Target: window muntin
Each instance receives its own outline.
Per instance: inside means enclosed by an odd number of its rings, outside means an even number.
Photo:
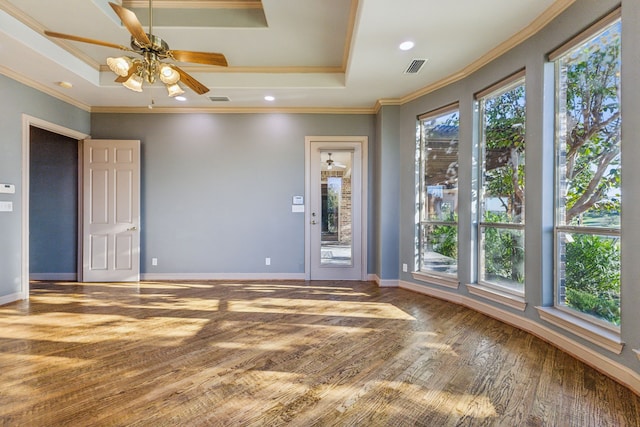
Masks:
[[[478,99],[480,115],[480,150],[479,235],[478,277],[481,283],[518,295],[524,295],[524,271],[525,179],[525,91],[524,78],[521,77]]]
[[[458,135],[459,115],[457,107],[428,116],[420,119],[420,192],[419,271],[457,279],[458,249],[458,221],[457,214],[458,192]]]
[[[556,258],[555,305],[596,323],[617,329],[620,322],[620,218],[622,204],[621,191],[621,160],[620,57],[621,23],[619,19],[600,31],[568,49],[555,60],[557,96],[556,157]]]

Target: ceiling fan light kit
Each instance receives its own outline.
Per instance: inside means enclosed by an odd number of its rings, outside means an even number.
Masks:
[[[47,36],[100,45],[138,54],[141,58],[125,56],[107,58],[107,65],[118,77],[115,81],[121,83],[125,87],[136,92],[143,92],[143,83],[154,84],[157,78],[165,85],[169,97],[175,97],[185,93],[178,83],[179,81],[200,95],[206,93],[210,90],[175,64],[161,62],[167,59],[180,62],[190,62],[208,65],[228,66],[226,59],[223,54],[177,50],[170,50],[166,42],[153,34],[152,14],[153,2],[149,0],[149,33],[145,32],[135,13],[115,3],[109,3],[131,35],[131,48],[107,42],[71,35],[48,31],[44,32]]]

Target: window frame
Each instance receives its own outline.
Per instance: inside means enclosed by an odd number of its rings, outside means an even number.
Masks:
[[[420,280],[429,279],[436,283],[444,286],[455,287],[459,284],[459,251],[456,261],[456,274],[445,273],[434,270],[423,269],[423,263],[425,243],[425,231],[430,225],[443,226],[452,226],[456,228],[456,247],[459,247],[459,217],[454,221],[434,220],[430,220],[426,213],[427,205],[427,201],[425,196],[427,193],[427,185],[425,181],[425,174],[427,170],[427,144],[425,133],[424,122],[431,120],[436,120],[441,117],[457,113],[459,118],[460,111],[459,104],[460,103],[456,102],[420,115],[417,118],[418,121],[417,168],[419,174],[418,197],[418,210],[417,214],[418,218],[417,237],[417,263],[414,277]],[[458,145],[458,151],[456,154],[456,162],[459,162],[459,134],[456,138]],[[459,202],[458,185],[456,182],[456,206]]]
[[[477,213],[477,245],[476,249],[478,259],[476,272],[478,284],[495,291],[515,296],[524,300],[526,287],[525,288],[526,276],[522,286],[522,291],[487,280],[483,280],[484,258],[484,237],[483,230],[487,228],[495,228],[501,230],[509,230],[521,232],[525,239],[525,214],[521,222],[484,222],[484,195],[486,155],[485,118],[485,99],[498,97],[520,86],[525,87],[525,142],[526,138],[526,73],[523,69],[475,94],[476,109],[478,116],[478,147],[476,153],[479,167],[477,176],[478,182]],[[523,212],[526,212],[526,175],[525,178],[525,194]],[[523,251],[523,264],[527,256]],[[526,158],[526,144],[525,146],[525,160]],[[525,161],[525,175],[526,173],[526,159]]]
[[[549,54],[548,61],[554,65],[554,86],[555,90],[554,111],[555,124],[554,129],[554,211],[553,242],[554,246],[553,263],[554,268],[553,277],[553,309],[560,311],[570,318],[575,318],[577,323],[583,322],[616,334],[620,335],[620,326],[560,303],[561,294],[561,276],[562,254],[560,250],[561,241],[561,234],[579,234],[612,237],[622,240],[621,226],[613,227],[601,227],[574,225],[565,224],[563,216],[566,208],[562,202],[561,190],[566,162],[563,157],[566,130],[562,116],[564,108],[561,104],[562,81],[561,76],[561,60],[566,54],[598,37],[614,25],[621,24],[621,10],[618,8]],[[622,139],[620,135],[620,156],[622,156]],[[619,108],[622,116],[622,103],[619,101]],[[620,215],[622,215],[622,200],[620,206]],[[619,87],[618,93],[622,92]]]

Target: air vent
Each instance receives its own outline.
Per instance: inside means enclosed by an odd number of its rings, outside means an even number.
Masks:
[[[212,96],[208,98],[213,102],[229,102],[230,100],[228,97],[224,96]]]
[[[409,65],[405,71],[404,73],[407,74],[415,74],[419,72],[427,60],[425,59],[414,59]]]

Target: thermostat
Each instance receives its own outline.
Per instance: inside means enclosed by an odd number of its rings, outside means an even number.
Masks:
[[[303,205],[304,203],[304,197],[302,196],[293,196],[292,200],[292,204],[295,205]]]
[[[15,185],[11,184],[0,184],[0,193],[4,193],[13,194],[15,193]]]

